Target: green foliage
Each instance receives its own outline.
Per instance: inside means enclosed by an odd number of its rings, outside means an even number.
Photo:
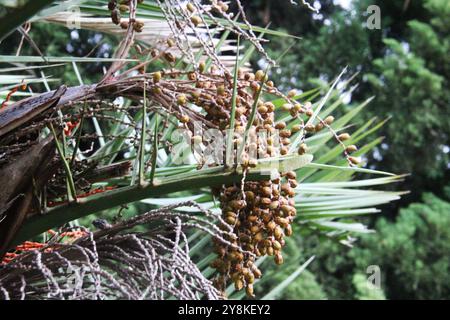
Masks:
[[[380,131],[386,138],[369,160],[376,169],[400,173],[411,173],[404,186],[412,191],[406,202],[416,202],[424,191],[431,191],[441,197],[449,176],[448,164],[450,160],[446,145],[450,145],[448,120],[450,95],[448,79],[450,78],[449,33],[450,2],[445,0],[408,1],[354,0],[349,11],[329,9],[322,20],[316,20],[314,28],[302,21],[300,26],[287,16],[283,23],[277,20],[277,13],[270,11],[270,19],[274,17],[272,27],[282,27],[288,32],[304,27],[299,33],[303,36],[284,57],[278,70],[274,69],[272,73],[276,83],[282,87],[310,88],[332,80],[346,64],[350,71],[359,71],[362,84],[352,92],[351,103],[359,103],[370,96],[376,96],[367,109],[351,122],[362,123],[375,116],[392,117]],[[315,255],[316,259],[309,267],[329,299],[348,299],[369,297],[365,291],[365,272],[368,264],[379,264],[375,260],[383,260],[382,274],[389,278],[384,280],[385,295],[389,298],[448,298],[448,265],[445,261],[448,237],[435,235],[434,229],[439,227],[417,213],[421,210],[434,217],[444,229],[448,227],[448,209],[442,200],[428,194],[423,204],[415,204],[406,209],[413,218],[401,217],[395,224],[386,219],[375,226],[380,235],[368,235],[352,249],[347,249],[339,242],[308,236],[298,240],[305,256]],[[381,9],[381,30],[370,30],[365,28],[367,6],[377,4]],[[269,49],[273,57],[282,52],[291,44],[272,37]],[[386,207],[386,216],[395,217],[397,213],[396,206]],[[392,239],[394,250],[379,246],[386,239]],[[419,232],[414,234],[402,232],[408,227]]]
[[[326,299],[326,295],[321,285],[317,281],[316,277],[311,271],[305,270],[302,274],[287,286],[283,291],[276,299],[291,300],[319,300]],[[272,279],[275,283],[280,282],[286,279],[289,274],[295,271],[295,266],[292,265],[285,269],[285,272],[275,274]]]
[[[391,221],[385,218],[381,218],[374,228],[377,233],[365,235],[350,248],[338,242],[325,237],[304,232],[296,236],[296,248],[302,248],[302,252],[294,255],[292,250],[287,250],[287,254],[304,259],[312,254],[316,256],[315,260],[308,268],[328,299],[407,299],[444,299],[450,297],[450,262],[447,257],[450,250],[450,203],[432,194],[428,193],[423,195],[423,203],[414,203],[402,210],[396,221]],[[381,267],[382,290],[368,288],[366,270],[369,265],[377,265]],[[271,277],[275,282],[287,276],[281,273]],[[297,286],[293,284],[289,289],[292,294],[300,294],[296,290]],[[298,278],[299,284],[302,278],[308,276],[305,272]],[[446,187],[447,197],[450,198],[450,187]],[[306,281],[298,286],[311,284],[310,279]]]
[[[270,267],[271,262],[264,261],[263,267],[267,267],[267,276],[261,280],[256,287],[257,296],[263,296],[284,281],[300,267],[304,261],[310,257],[300,250],[297,241],[298,236],[293,238],[288,238],[286,242],[286,246],[283,250],[283,254],[286,262],[285,266]],[[300,300],[326,299],[327,297],[321,284],[318,282],[314,273],[308,270],[317,263],[314,259],[302,273],[291,282],[278,294],[274,297],[275,299]]]
[[[381,269],[383,284],[388,298],[395,299],[403,298],[416,299],[435,299],[450,298],[450,263],[448,256],[450,249],[450,203],[443,200],[427,192],[423,197],[423,203],[415,203],[400,211],[400,215],[395,223],[390,222],[386,219],[381,219],[377,224],[376,228],[378,232],[376,236],[364,237],[362,243],[350,255],[355,259],[357,270],[363,270],[369,265],[379,265]]]
[[[306,233],[302,233],[297,239],[298,246],[302,246],[303,250],[302,254],[307,256],[313,253],[316,257],[314,263],[307,269],[314,274],[317,281],[322,287],[325,294],[328,299],[353,299],[355,295],[355,289],[352,282],[352,277],[355,272],[353,259],[349,255],[350,248],[335,239],[331,239],[321,235]]]
[[[442,152],[442,143],[448,140],[448,126],[442,111],[447,93],[443,90],[444,78],[428,69],[424,60],[413,53],[407,51],[399,41],[392,39],[384,39],[390,53],[383,58],[374,60],[374,65],[378,74],[368,74],[368,80],[373,86],[380,112],[391,116],[392,118],[386,129],[392,151],[384,152],[384,161],[389,161],[391,167],[395,170],[411,172],[425,176],[434,177],[441,175],[445,170],[448,157],[441,157],[441,161],[437,161],[436,156]],[[416,161],[415,156],[421,152],[421,161]]]
[[[3,3],[0,9],[0,18],[2,21],[0,28],[0,42],[15,30],[15,29],[19,27],[41,10],[45,7],[55,1],[52,0],[35,0],[33,1],[26,1],[28,2],[20,1],[12,2],[10,1],[8,6],[4,6]]]
[[[386,128],[386,132],[389,137],[393,152],[384,152],[383,161],[389,162],[392,169],[413,172],[417,175],[433,178],[442,177],[449,160],[448,155],[442,152],[443,145],[448,145],[450,133],[445,115],[450,94],[443,88],[448,88],[449,63],[448,53],[450,37],[434,25],[439,26],[443,21],[437,16],[438,12],[430,11],[435,17],[430,24],[414,20],[407,23],[409,36],[408,42],[397,40],[390,38],[384,40],[386,47],[386,55],[373,61],[374,72],[369,75],[368,79],[376,95],[377,110],[391,115],[393,120]],[[436,10],[441,7],[430,5],[439,3],[439,1],[427,1],[427,9]],[[421,153],[421,161],[416,161],[415,156]]]
[[[292,87],[307,88],[333,79],[346,64],[353,71],[359,71],[363,80],[361,84],[352,94],[352,102],[357,103],[373,95],[377,96],[355,122],[363,122],[374,116],[391,116],[390,121],[381,130],[386,139],[369,162],[379,169],[395,172],[409,172],[413,175],[407,179],[407,187],[413,191],[408,201],[415,201],[423,191],[430,190],[441,195],[443,186],[448,182],[449,153],[443,150],[450,144],[448,120],[449,106],[449,30],[450,3],[445,0],[405,1],[387,1],[355,0],[350,11],[329,10],[322,21],[322,26],[309,27],[307,22],[295,23],[295,19],[285,14],[283,21],[277,19],[279,12],[260,10],[268,15],[273,27],[282,27],[288,32],[297,31],[302,37],[280,62],[280,69],[273,69],[272,76],[280,87]],[[428,194],[424,204],[414,204],[406,210],[415,218],[406,218],[403,213],[395,224],[385,219],[377,225],[380,235],[367,235],[362,243],[356,243],[354,249],[348,251],[340,243],[309,236],[298,240],[306,258],[313,253],[317,257],[308,269],[313,272],[328,298],[378,298],[364,291],[365,274],[369,256],[383,257],[385,268],[381,270],[391,278],[385,280],[386,295],[390,298],[439,298],[448,297],[448,265],[444,261],[448,255],[447,238],[441,234],[441,239],[433,230],[440,225],[448,230],[448,209],[442,200]],[[370,4],[377,4],[381,9],[382,30],[367,30],[364,25],[367,15],[365,11]],[[268,49],[273,57],[287,49],[290,43],[272,37]],[[391,257],[384,256],[385,247],[380,248],[380,243],[384,243],[385,238],[394,239],[393,249],[389,250]],[[408,228],[421,232],[406,235],[402,230]],[[418,214],[420,210],[430,215],[429,219]],[[401,250],[407,250],[408,256],[404,258]],[[393,208],[390,215],[395,216],[397,211]]]
[[[36,44],[44,56],[53,57],[75,57],[110,58],[111,50],[118,42],[111,36],[87,30],[70,30],[63,26],[41,22],[34,22],[29,33],[30,36]],[[44,70],[44,76],[61,79],[62,83],[69,85],[78,85],[79,82],[73,68],[68,64]],[[79,65],[80,72],[87,84],[97,82],[102,78],[104,63],[94,61],[89,63]],[[18,33],[4,40],[0,50],[0,55],[15,55],[19,43],[21,38]],[[26,56],[40,56],[25,39],[19,55]],[[28,71],[38,77],[42,76],[38,69]],[[42,87],[39,86],[33,89],[41,91]]]

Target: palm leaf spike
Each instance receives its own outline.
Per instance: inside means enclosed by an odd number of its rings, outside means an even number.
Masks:
[[[234,136],[236,112],[237,85],[238,83],[238,70],[239,48],[239,42],[240,38],[238,36],[237,43],[237,49],[236,58],[233,76],[232,92],[231,99],[231,106],[230,119],[229,130],[227,136],[225,165],[229,165],[233,161],[230,159],[232,156],[233,140]]]
[[[68,163],[64,152],[59,141],[56,133],[52,124],[50,122],[50,128],[55,141],[56,147],[59,155],[63,163],[64,167],[67,177],[67,181],[69,188],[69,201],[76,201],[77,198],[76,193],[75,185],[73,179],[69,163]]]
[[[153,141],[153,145],[152,156],[151,161],[152,159],[151,167],[150,178],[150,182],[153,186],[155,183],[155,176],[157,163],[158,145],[158,117],[156,113],[155,118],[155,123]]]
[[[142,113],[143,111],[141,126],[141,132],[139,150],[139,185],[144,187],[145,171],[145,147],[146,135],[146,131],[147,111],[146,82],[144,79],[143,84],[143,104]],[[153,163],[152,164],[152,170],[154,170]],[[153,150],[154,154],[157,151]],[[150,179],[153,180],[153,175]],[[155,135],[156,133],[156,127],[155,129]]]

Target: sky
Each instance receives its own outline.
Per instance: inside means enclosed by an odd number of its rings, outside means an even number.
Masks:
[[[343,7],[343,8],[347,10],[349,9],[351,4],[351,0],[334,0],[334,3],[339,5]]]

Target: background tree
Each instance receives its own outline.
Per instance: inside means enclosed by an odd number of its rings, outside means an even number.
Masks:
[[[400,214],[395,223],[383,218],[377,222],[377,236],[363,237],[362,246],[351,251],[351,256],[355,261],[357,270],[363,270],[369,265],[379,265],[382,273],[383,287],[389,299],[450,299],[450,263],[448,257],[450,250],[450,202],[426,192],[423,196],[423,202],[411,204],[406,208],[400,210]]]

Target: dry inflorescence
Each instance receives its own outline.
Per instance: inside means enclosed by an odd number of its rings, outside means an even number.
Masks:
[[[180,299],[219,299],[223,298],[220,292],[203,276],[189,256],[189,249],[185,232],[186,228],[208,229],[217,239],[223,239],[225,232],[214,229],[214,221],[221,219],[206,211],[204,217],[195,219],[174,211],[177,206],[195,206],[195,203],[187,202],[174,206],[170,206],[151,211],[133,219],[110,226],[106,229],[92,233],[86,229],[72,230],[67,229],[53,235],[48,243],[26,243],[16,248],[19,253],[4,260],[0,267],[0,298],[5,299],[100,299],[166,299],[170,297]],[[149,231],[142,233],[133,231],[134,226],[149,225]]]

